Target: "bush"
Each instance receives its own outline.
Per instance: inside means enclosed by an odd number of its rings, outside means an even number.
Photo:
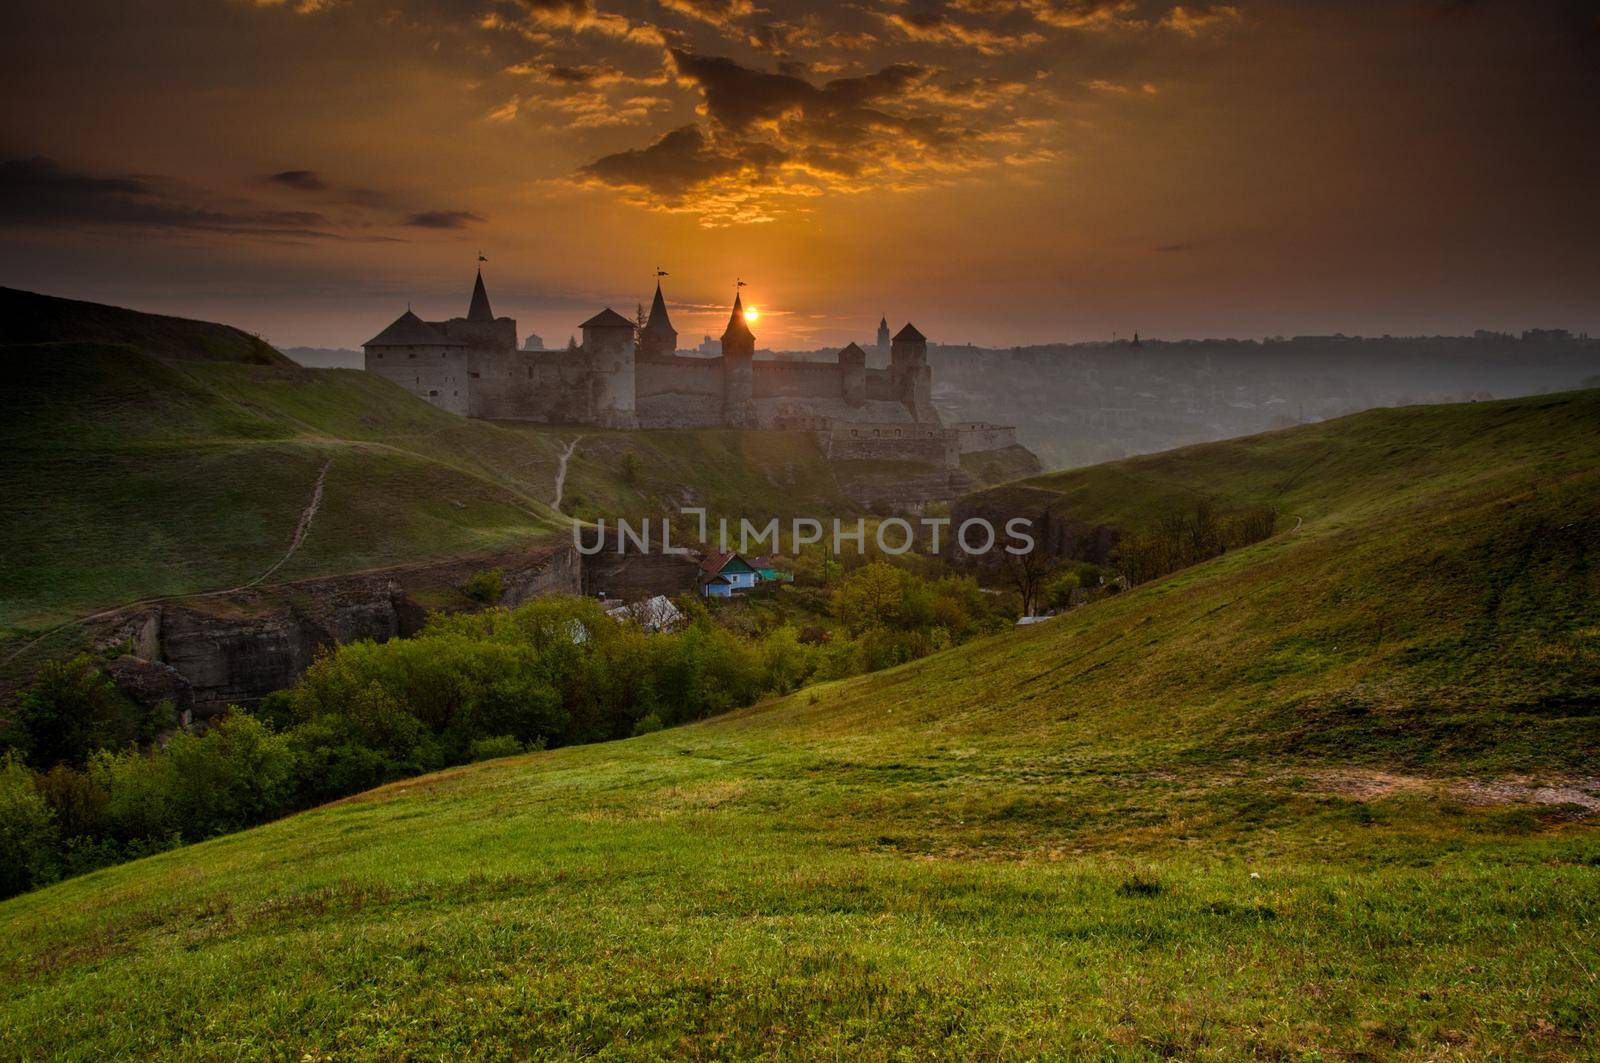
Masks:
[[[485,604],[497,604],[504,595],[504,574],[500,568],[477,571],[467,578],[462,587],[463,593],[472,600]]]
[[[61,762],[81,766],[94,750],[153,740],[160,731],[175,724],[170,706],[146,710],[121,694],[92,657],[83,654],[66,661],[50,661],[40,668],[31,687],[20,698],[16,715],[18,730],[9,740],[35,768],[46,770]]]
[[[489,738],[480,738],[472,741],[469,748],[470,760],[475,762],[520,754],[524,751],[521,743],[511,735],[502,735]]]
[[[57,872],[55,854],[57,835],[52,810],[35,787],[32,773],[15,754],[7,754],[0,762],[0,896],[10,896],[52,880]]]

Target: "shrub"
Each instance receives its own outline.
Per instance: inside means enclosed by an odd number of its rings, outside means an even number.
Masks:
[[[55,823],[50,807],[35,787],[32,774],[23,762],[13,754],[8,754],[0,759],[0,896],[10,896],[52,880],[57,872],[55,853],[57,838]]]
[[[101,751],[91,757],[88,773],[105,796],[104,833],[124,842],[178,835],[191,842],[278,816],[291,806],[296,781],[295,758],[286,737],[273,734],[259,721],[243,713],[233,713],[219,721],[203,736],[180,732],[165,749],[146,754],[132,748],[120,753]]]
[[[123,696],[94,659],[84,653],[66,661],[49,662],[40,668],[31,687],[21,696],[16,713],[21,733],[11,740],[34,767],[45,770],[60,762],[81,766],[93,750],[151,741],[163,729],[174,724],[170,707],[145,709]]]
[[[477,571],[469,576],[462,586],[463,593],[472,600],[485,604],[494,604],[500,601],[505,592],[503,571],[499,568]]]
[[[502,735],[494,737],[474,739],[471,743],[469,749],[470,760],[475,762],[520,754],[523,750],[522,744],[511,735]]]

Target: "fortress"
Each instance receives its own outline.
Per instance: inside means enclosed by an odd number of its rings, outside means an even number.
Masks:
[[[878,347],[888,347],[889,368],[868,369],[863,348],[852,342],[831,362],[755,360],[755,338],[747,323],[741,298],[736,295],[718,357],[680,356],[659,281],[646,322],[641,326],[608,308],[581,324],[582,344],[560,351],[518,350],[516,321],[492,313],[480,268],[466,317],[429,323],[408,310],[364,346],[366,367],[443,409],[468,417],[625,429],[721,427],[812,431],[830,457],[905,460],[956,468],[962,451],[998,449],[1015,442],[1012,428],[986,425],[945,426],[932,404],[926,338],[910,323],[889,339],[887,321],[879,323]]]

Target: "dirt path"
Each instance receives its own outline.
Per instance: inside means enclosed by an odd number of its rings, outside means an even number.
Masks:
[[[302,511],[290,545],[285,553],[270,567],[253,580],[229,591],[246,589],[260,584],[285,564],[294,554],[301,545],[322,502],[326,475],[333,462],[330,458],[320,470],[313,487],[311,499]],[[229,593],[228,590],[214,593]]]
[[[314,483],[311,498],[300,514],[290,545],[285,553],[267,569],[250,581],[236,586],[204,592],[167,595],[137,600],[64,622],[46,631],[14,651],[0,663],[9,664],[24,653],[53,635],[70,628],[108,617],[129,609],[177,599],[199,599],[222,596],[252,588],[262,583],[286,563],[303,543],[323,499],[326,474],[332,463],[330,458],[322,467]]]
[[[1432,793],[1470,805],[1527,804],[1552,806],[1567,805],[1580,807],[1589,812],[1600,811],[1600,777],[1550,777],[1506,776],[1494,778],[1446,778],[1408,775],[1364,768],[1342,768],[1307,773],[1307,777],[1315,787],[1345,796],[1365,800],[1403,793],[1427,794]]]
[[[582,438],[581,435],[574,438],[566,447],[559,459],[556,473],[554,498],[551,504],[553,509],[559,510],[563,496],[565,480],[567,474],[568,462]]]

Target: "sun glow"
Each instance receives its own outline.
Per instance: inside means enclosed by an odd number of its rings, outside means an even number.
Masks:
[[[760,316],[759,312],[753,307],[745,309],[743,315],[746,321],[752,323],[758,320]]]

